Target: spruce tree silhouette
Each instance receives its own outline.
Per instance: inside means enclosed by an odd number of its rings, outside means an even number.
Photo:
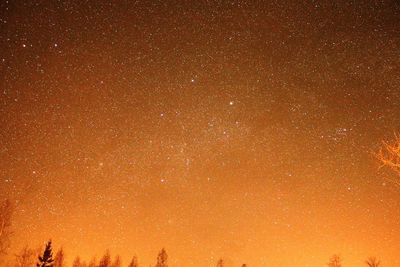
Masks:
[[[129,265],[127,266],[130,267],[138,267],[139,265],[138,266],[138,261],[136,256],[134,256],[131,261]]]
[[[111,267],[111,257],[110,252],[111,251],[107,250],[101,259],[99,263],[98,267]]]
[[[80,256],[76,256],[72,264],[72,267],[81,267],[81,263],[82,265],[81,261]]]
[[[38,259],[39,262],[35,265],[38,267],[52,267],[53,265],[52,250],[51,244],[52,244],[51,240],[50,239],[46,245],[46,246],[42,256],[39,256]]]
[[[54,260],[53,267],[63,267],[65,266],[64,261],[64,259],[65,257],[63,248],[60,248],[57,252],[54,258]]]
[[[168,267],[168,262],[167,264],[168,256],[165,249],[163,248],[159,253],[157,259],[157,263],[155,267]]]

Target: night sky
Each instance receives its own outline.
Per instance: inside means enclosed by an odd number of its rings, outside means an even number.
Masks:
[[[106,249],[121,255],[125,264],[136,254],[143,267],[155,263],[157,252],[165,246],[172,267],[192,267],[214,266],[220,257],[233,266],[309,267],[324,266],[334,253],[341,255],[346,266],[363,266],[366,258],[372,255],[380,258],[384,267],[400,266],[400,187],[384,179],[394,174],[379,168],[373,154],[384,140],[391,138],[400,128],[400,1],[279,1],[178,0],[118,1],[2,1],[0,6],[0,198],[11,198],[16,205],[11,252],[25,246],[38,247],[51,237],[56,248],[63,246],[70,263],[77,254],[87,261],[96,254],[99,259]]]

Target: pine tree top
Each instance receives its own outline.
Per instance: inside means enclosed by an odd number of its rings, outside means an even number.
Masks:
[[[40,261],[35,265],[38,267],[49,267],[53,266],[54,258],[53,260],[52,246],[51,248],[52,243],[51,240],[49,240],[46,245],[43,255],[38,257],[38,261]]]

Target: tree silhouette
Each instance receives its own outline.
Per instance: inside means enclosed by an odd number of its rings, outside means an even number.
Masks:
[[[72,267],[80,267],[82,266],[81,257],[78,256],[77,255],[72,263]]]
[[[157,259],[157,263],[155,267],[168,267],[168,256],[165,249],[163,248],[159,253]]]
[[[247,267],[247,264],[242,264],[242,267]]]
[[[217,267],[224,267],[224,263],[223,259],[219,259],[217,263]]]
[[[72,264],[72,267],[81,267],[82,263],[81,265],[81,260],[79,256],[76,256]]]
[[[340,256],[339,256],[335,254],[336,255],[333,255],[330,259],[329,263],[328,264],[329,267],[339,267],[343,266],[341,264],[341,260]]]
[[[134,256],[128,266],[129,267],[138,267],[139,265],[138,266],[138,261],[136,256]]]
[[[399,186],[400,186],[400,137],[399,135],[395,135],[395,139],[391,142],[387,142],[383,141],[380,150],[375,155],[381,164],[381,167],[387,167],[393,171],[398,176],[395,178],[388,178],[388,181],[389,180]]]
[[[35,262],[35,251],[27,246],[25,246],[20,252],[20,253],[15,255],[16,259],[15,267],[29,267],[34,266]]]
[[[53,261],[52,249],[51,244],[52,244],[51,240],[49,240],[46,245],[43,255],[38,257],[38,263],[35,265],[38,267],[52,267],[54,259]]]
[[[53,267],[64,267],[64,257],[65,259],[63,248],[62,248],[58,250],[55,256],[54,261]]]
[[[110,251],[109,253],[108,249],[101,259],[99,263],[98,267],[111,267],[111,260]]]
[[[376,257],[372,257],[368,258],[365,262],[369,267],[376,267],[380,266],[380,262],[377,258],[376,260]]]
[[[1,257],[7,254],[7,251],[10,245],[10,240],[12,233],[11,229],[12,221],[12,216],[14,209],[14,208],[10,201],[8,199],[2,202],[0,206],[0,257]]]

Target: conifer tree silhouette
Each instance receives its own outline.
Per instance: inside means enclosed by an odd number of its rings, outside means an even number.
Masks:
[[[57,252],[54,258],[54,260],[53,267],[64,267],[64,261],[65,255],[64,257],[64,252],[63,248],[60,248]]]
[[[98,267],[111,267],[111,257],[110,252],[111,251],[107,250],[101,259],[99,263]]]
[[[43,255],[38,257],[38,263],[35,265],[38,267],[52,267],[53,265],[53,261],[54,261],[52,256],[53,256],[51,244],[52,244],[51,240],[49,240],[46,245]]]
[[[80,256],[76,256],[72,264],[72,267],[81,267],[81,261]]]
[[[168,257],[168,256],[165,249],[163,248],[159,253],[157,259],[157,263],[155,267],[168,267],[168,261],[167,263]]]
[[[134,256],[128,266],[129,267],[139,267],[137,258],[138,257]]]

